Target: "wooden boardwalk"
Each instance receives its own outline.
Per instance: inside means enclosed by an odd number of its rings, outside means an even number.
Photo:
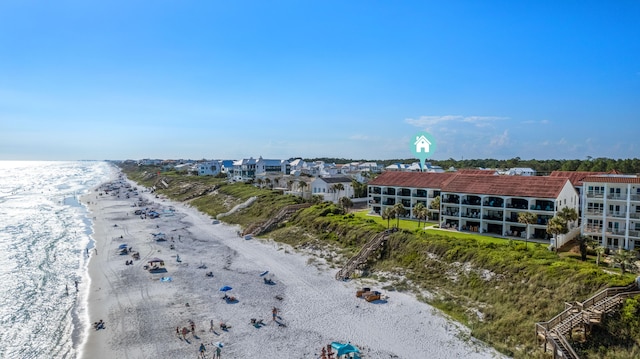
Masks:
[[[243,231],[242,235],[250,234],[254,236],[257,236],[271,230],[276,226],[284,221],[289,219],[292,215],[301,209],[307,208],[311,206],[311,203],[303,203],[301,204],[289,205],[282,208],[276,215],[272,217],[267,221],[257,222],[249,226]]]
[[[336,279],[340,280],[344,280],[349,278],[353,272],[357,269],[357,267],[365,263],[369,259],[370,255],[382,246],[390,234],[393,233],[393,230],[386,230],[383,232],[378,233],[371,238],[361,249],[356,255],[349,259],[345,266],[336,274]]]
[[[587,333],[592,326],[601,323],[606,314],[618,309],[625,299],[636,295],[640,295],[640,289],[637,282],[629,286],[608,288],[601,291],[583,302],[565,303],[565,310],[547,322],[540,322],[535,324],[536,332],[538,343],[544,346],[544,351],[551,350],[554,358],[573,359],[580,359],[569,343],[567,336],[571,337],[574,329],[578,328]]]

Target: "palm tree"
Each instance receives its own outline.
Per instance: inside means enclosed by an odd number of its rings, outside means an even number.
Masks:
[[[292,190],[294,181],[290,179],[290,180],[287,181],[287,185],[290,192]]]
[[[299,180],[298,182],[298,186],[300,189],[302,199],[303,197],[304,199],[304,188],[307,187],[307,183],[303,180]]]
[[[404,207],[402,203],[396,203],[393,207],[393,211],[395,212],[397,223],[396,228],[399,228],[399,223],[400,217],[405,215],[407,212],[406,208]]]
[[[601,257],[605,252],[606,248],[600,245],[597,245],[594,249],[596,253],[597,257],[596,258],[596,266],[599,267]]]
[[[630,251],[619,248],[613,256],[613,261],[620,266],[621,270],[621,274],[624,275],[628,269],[631,272],[637,269],[635,262],[636,258],[634,253]]]
[[[353,202],[347,197],[345,196],[340,198],[339,202],[342,207],[344,212],[347,213],[349,208],[353,207]]]
[[[331,187],[334,193],[335,198],[339,197],[340,191],[344,190],[345,188],[343,184],[341,183],[336,183]]]
[[[262,188],[262,185],[264,181],[262,180],[264,179],[258,178],[256,182],[257,182],[260,188]]]
[[[420,202],[418,202],[413,208],[413,214],[418,220],[418,228],[420,228],[421,220],[425,214],[426,212],[426,208],[424,204]]]
[[[438,216],[439,214],[441,200],[440,196],[436,196],[431,202],[430,204],[430,208],[434,210],[438,210]],[[439,218],[435,219],[439,222]]]
[[[393,208],[391,207],[386,207],[382,212],[381,216],[382,218],[387,220],[388,222],[388,230],[390,227],[390,220],[394,218],[395,218],[396,214]]]
[[[561,217],[555,216],[549,220],[547,224],[547,233],[552,234],[555,239],[555,251],[558,252],[558,240],[557,236],[560,234],[564,234],[568,232],[567,223]]]
[[[530,212],[519,212],[518,215],[518,222],[526,225],[525,236],[525,249],[527,249],[528,245],[529,230],[529,226],[532,224],[537,223],[537,214]]]
[[[568,228],[568,223],[576,221],[578,219],[578,215],[577,211],[573,208],[567,207],[563,207],[556,215],[565,221]]]
[[[265,185],[268,187],[272,187],[271,188],[273,187],[269,185],[271,185],[271,180],[268,178],[267,178],[263,181],[265,181]]]

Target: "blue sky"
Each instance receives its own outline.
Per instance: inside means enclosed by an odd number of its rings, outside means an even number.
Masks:
[[[417,132],[428,131],[438,143],[434,159],[460,158],[584,159],[590,157],[636,158],[640,149],[640,1],[628,1],[278,1],[42,1],[0,1],[0,160],[43,160],[175,158],[248,158],[333,157],[357,159],[412,158],[409,143]]]

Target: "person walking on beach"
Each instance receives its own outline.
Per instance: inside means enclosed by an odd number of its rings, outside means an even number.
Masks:
[[[275,321],[277,316],[278,310],[276,307],[273,307],[272,312],[272,320]]]
[[[214,357],[218,359],[221,358],[221,348],[218,346],[216,348],[215,354],[216,356]]]
[[[206,355],[206,349],[204,343],[201,343],[200,347],[199,348],[200,358],[205,359]]]

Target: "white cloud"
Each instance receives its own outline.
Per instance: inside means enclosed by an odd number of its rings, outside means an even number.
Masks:
[[[521,122],[523,124],[528,124],[526,125],[533,124],[544,124],[542,125],[548,124],[551,122],[547,120],[539,120],[541,121],[533,120],[526,120]]]
[[[494,147],[501,147],[509,144],[509,135],[508,130],[503,130],[505,131],[501,134],[493,137],[490,142],[490,145]]]
[[[490,116],[473,116],[451,115],[444,115],[442,116],[422,116],[416,119],[410,118],[405,119],[406,123],[417,127],[421,127],[427,130],[433,129],[436,125],[441,125],[445,123],[455,122],[462,123],[469,123],[473,124],[477,127],[488,127],[493,121],[508,120],[508,117]]]

